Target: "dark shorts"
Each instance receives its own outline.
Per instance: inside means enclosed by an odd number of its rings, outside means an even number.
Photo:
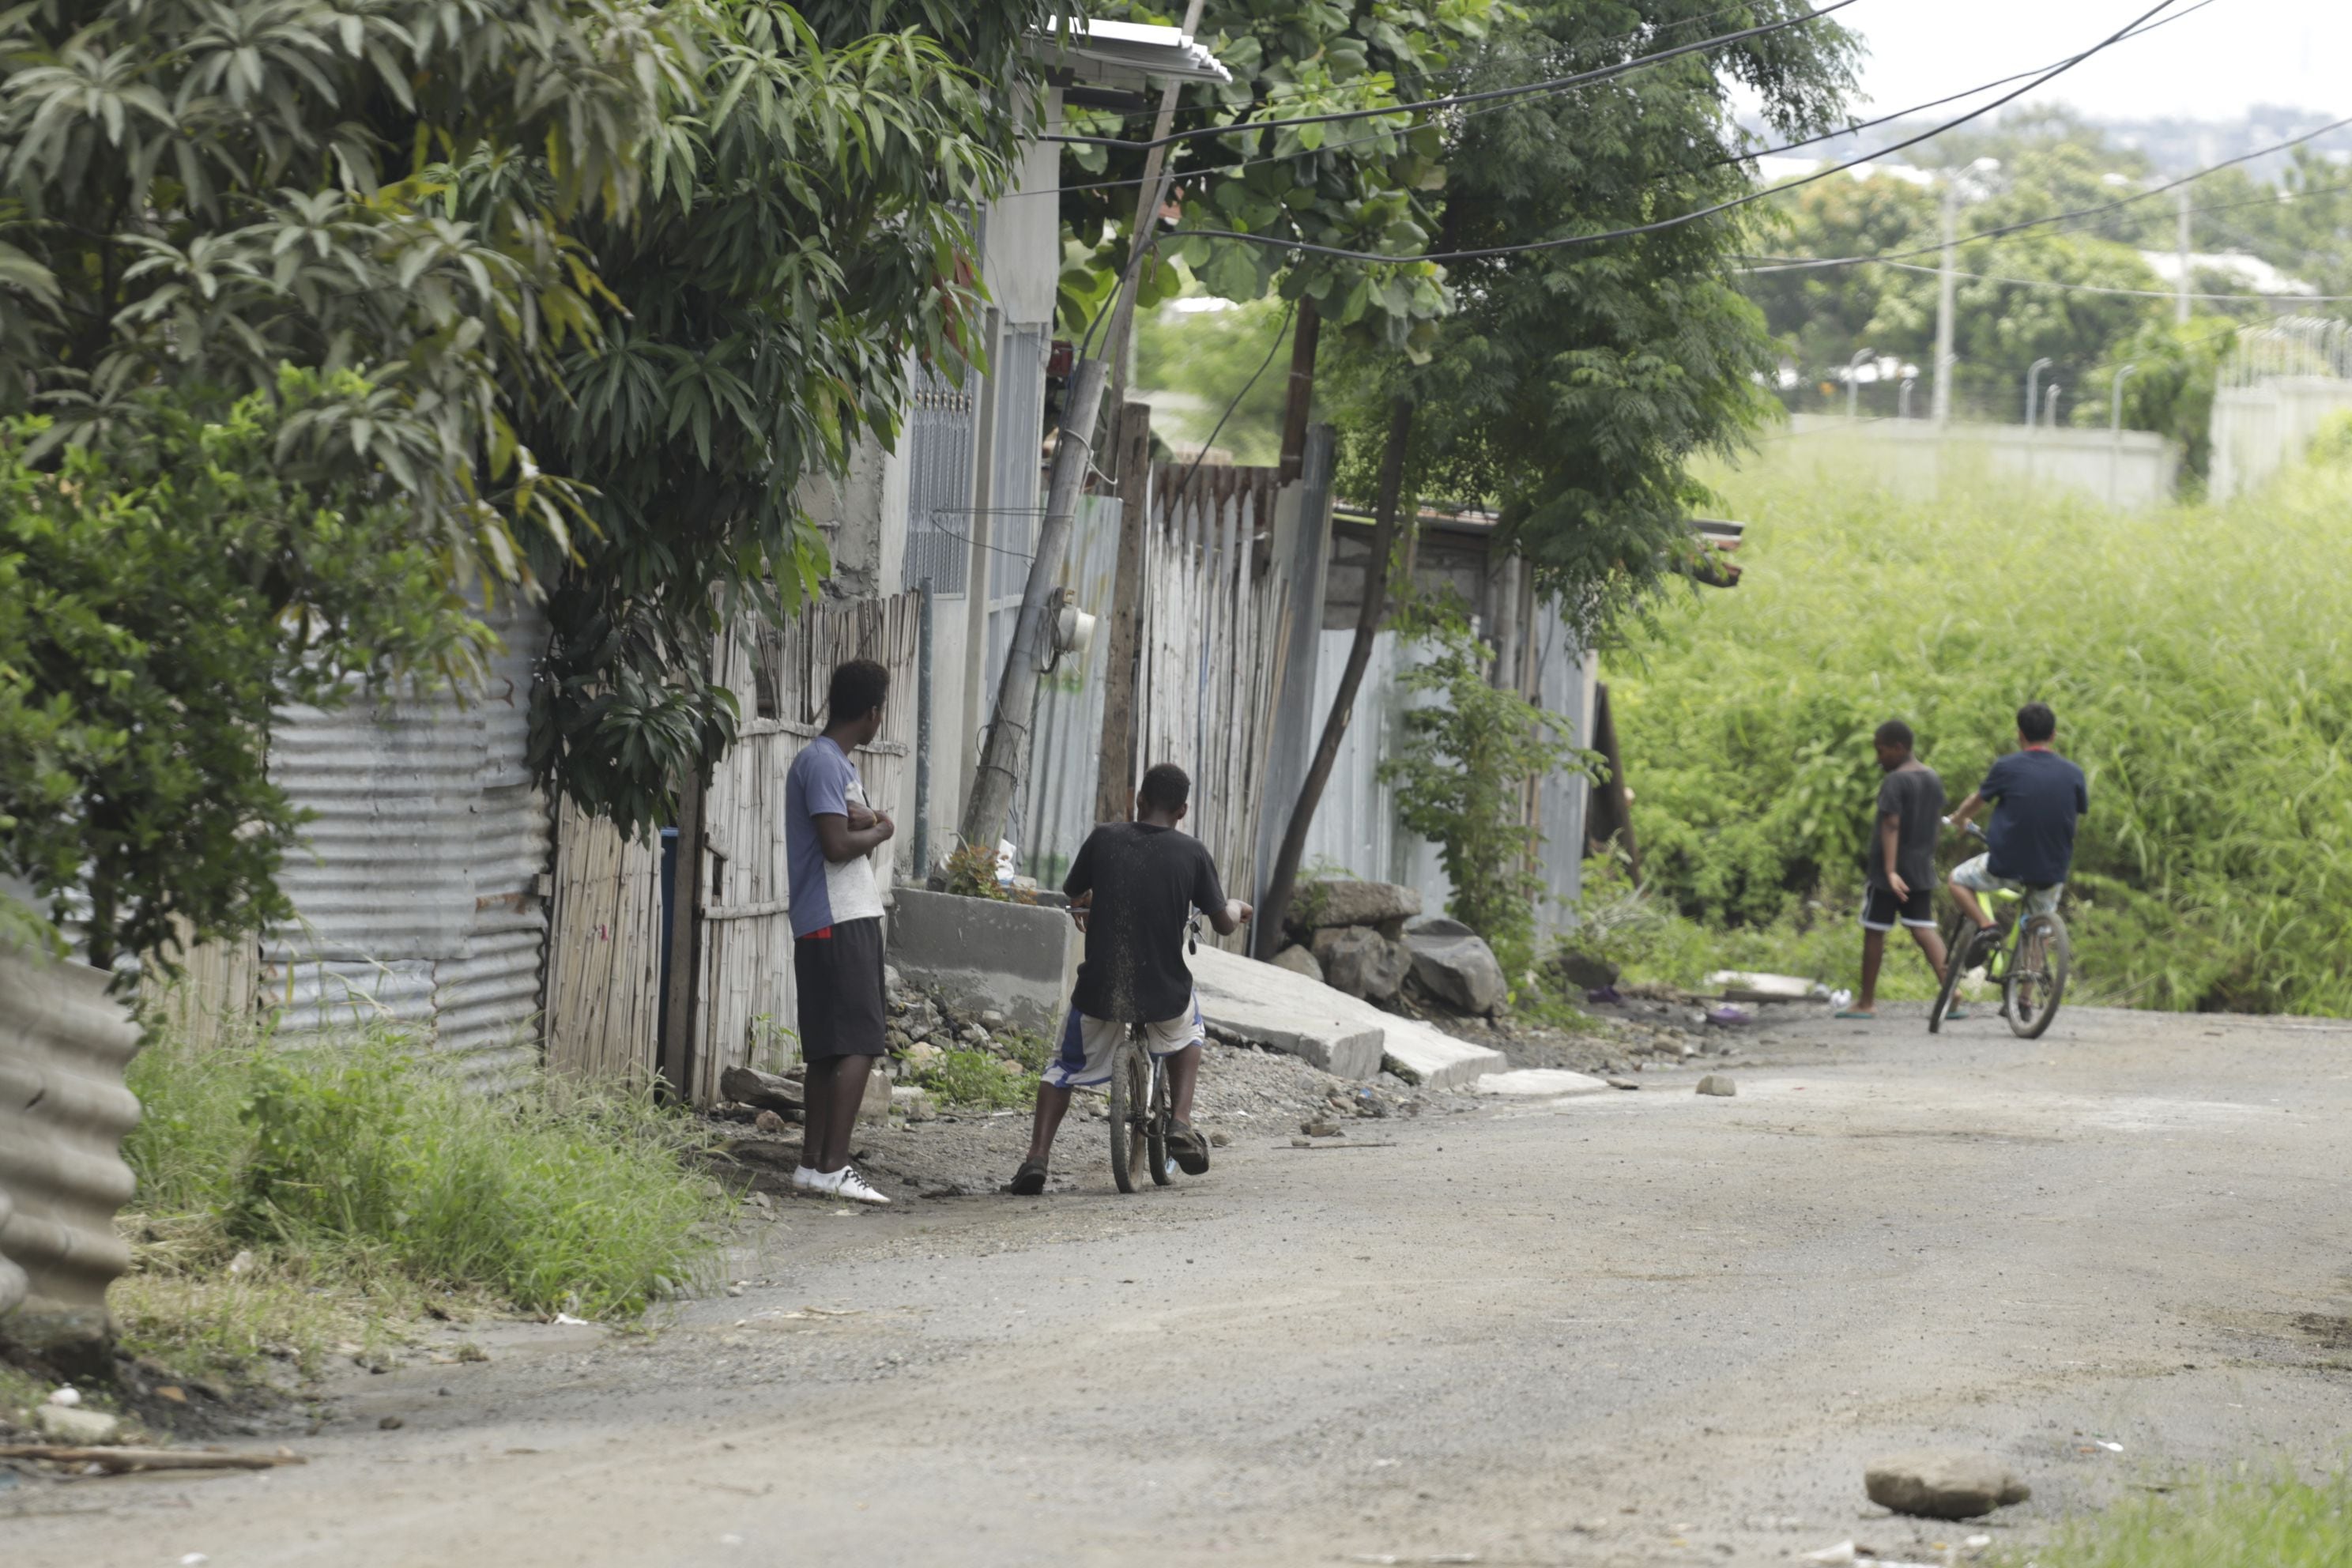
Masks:
[[[1891,931],[1899,919],[1902,924],[1915,928],[1935,929],[1932,888],[1925,886],[1913,887],[1907,899],[1898,900],[1891,889],[1871,886],[1867,890],[1860,921],[1866,931]]]
[[[847,1057],[879,1057],[887,1054],[883,972],[884,950],[881,919],[872,918],[835,924],[828,934],[796,938],[793,953],[801,1048],[803,1058],[812,1061]]]

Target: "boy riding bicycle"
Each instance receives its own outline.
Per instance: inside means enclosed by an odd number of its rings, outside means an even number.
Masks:
[[[2024,891],[2026,916],[2054,912],[2069,871],[2077,821],[2087,809],[2087,784],[2082,769],[2052,750],[2056,721],[2050,706],[2034,700],[2017,711],[2018,751],[1996,759],[1981,784],[1945,820],[1950,826],[1964,826],[1986,802],[1998,806],[1987,832],[1988,850],[1955,868],[1948,881],[1955,900],[1979,932],[1972,952],[1952,953],[1951,962],[1966,968],[1992,937],[1996,925],[1977,895],[2005,889]]]
[[[1188,810],[1189,779],[1174,763],[1160,763],[1147,771],[1136,798],[1136,821],[1098,825],[1077,853],[1065,883],[1073,919],[1086,933],[1086,949],[1057,1053],[1040,1078],[1031,1147],[1008,1190],[1022,1196],[1044,1192],[1051,1148],[1075,1089],[1108,1082],[1114,1051],[1129,1024],[1143,1024],[1150,1054],[1166,1059],[1173,1117],[1168,1136],[1169,1152],[1186,1173],[1202,1174],[1209,1168],[1208,1142],[1190,1122],[1205,1030],[1181,945],[1192,910],[1206,915],[1220,934],[1230,934],[1251,916],[1250,905],[1225,898],[1213,858],[1199,840],[1176,829]]]

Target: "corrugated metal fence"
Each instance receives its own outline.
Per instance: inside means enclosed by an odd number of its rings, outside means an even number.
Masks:
[[[540,963],[547,921],[539,887],[551,846],[548,809],[525,766],[530,682],[548,633],[538,607],[510,601],[487,617],[506,641],[479,689],[361,700],[337,711],[296,707],[282,713],[270,746],[270,773],[298,805],[315,815],[279,877],[297,918],[262,938],[261,1003],[275,1011],[281,1033],[301,1037],[378,1021],[407,1026],[460,1059],[467,1076],[501,1081],[535,1062]]]

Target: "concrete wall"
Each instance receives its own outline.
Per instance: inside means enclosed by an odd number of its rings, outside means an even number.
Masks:
[[[2218,501],[2257,488],[2281,468],[2302,459],[2317,430],[2332,414],[2352,409],[2352,382],[2326,376],[2269,378],[2253,386],[2225,388],[2217,393],[2210,420],[2212,453],[2209,493]]]
[[[959,1012],[1002,1009],[1017,1026],[1054,1037],[1066,1011],[1084,942],[1065,909],[1057,904],[1021,905],[939,892],[903,885],[897,889],[888,925],[888,958],[906,979],[938,989]]]
[[[139,1102],[123,1085],[123,1069],[138,1047],[139,1031],[121,1005],[107,994],[107,974],[82,964],[36,957],[21,950],[0,948],[0,1337],[36,1351],[69,1372],[106,1370],[107,1286],[130,1265],[129,1249],[113,1230],[113,1215],[133,1192],[133,1175],[120,1156],[120,1140],[140,1119]]]
[[[1763,438],[1761,454],[1749,462],[1818,467],[1829,478],[1862,474],[1900,495],[1921,500],[2000,484],[2066,489],[2120,510],[2161,505],[2172,497],[2180,458],[2178,447],[2152,433],[2127,431],[2112,437],[2106,431],[1958,424],[1939,427],[1927,420],[1846,419],[1837,416],[1792,415],[1788,431]]]

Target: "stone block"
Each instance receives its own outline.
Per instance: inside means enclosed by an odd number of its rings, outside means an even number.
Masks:
[[[934,990],[955,1013],[971,1018],[995,1010],[1021,1027],[1055,1038],[1066,1013],[1084,942],[1065,908],[1046,904],[1023,905],[899,886],[894,889],[887,929],[889,960],[908,982]]]
[[[1386,921],[1420,915],[1423,906],[1418,889],[1391,883],[1346,879],[1330,879],[1301,883],[1295,894],[1288,917],[1292,923],[1317,929],[1352,926],[1378,926]]]
[[[1272,963],[1320,984],[1325,983],[1322,966],[1309,948],[1304,945],[1293,944],[1286,948],[1272,960]]]
[[[1492,949],[1477,935],[1413,930],[1403,939],[1411,957],[1412,973],[1426,992],[1463,1013],[1486,1015],[1504,1001],[1507,990],[1505,977]]]

